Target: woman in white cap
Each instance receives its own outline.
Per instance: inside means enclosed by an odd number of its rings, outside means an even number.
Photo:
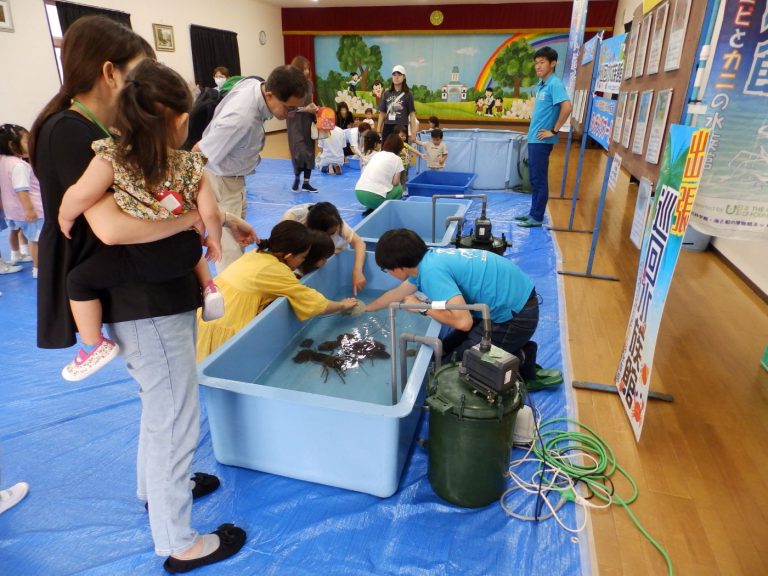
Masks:
[[[382,136],[382,141],[386,141],[389,134],[393,133],[396,126],[401,125],[406,126],[409,130],[409,143],[413,139],[418,131],[419,124],[415,109],[415,102],[406,81],[406,71],[404,67],[398,64],[392,69],[392,81],[388,90],[384,92],[380,100],[377,130]]]

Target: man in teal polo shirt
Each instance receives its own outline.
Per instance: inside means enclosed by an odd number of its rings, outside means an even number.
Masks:
[[[555,73],[558,56],[556,51],[548,46],[535,51],[534,60],[535,73],[539,78],[535,104],[528,134],[528,151],[530,179],[533,188],[531,206],[528,216],[517,216],[519,227],[539,227],[542,223],[548,199],[548,171],[549,157],[554,144],[557,143],[557,133],[569,117],[572,109],[568,94],[561,80]]]

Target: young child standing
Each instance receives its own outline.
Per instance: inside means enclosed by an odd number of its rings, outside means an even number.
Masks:
[[[369,125],[371,128],[375,128],[375,121],[373,117],[373,109],[369,107],[370,108],[366,108],[364,112],[365,116],[363,122]]]
[[[427,160],[427,165],[430,170],[442,170],[445,166],[448,154],[447,148],[443,140],[443,133],[440,128],[436,128],[431,131],[431,140],[423,142],[421,141],[416,141],[415,144],[424,148]]]
[[[427,156],[420,152],[408,144],[408,129],[404,126],[400,125],[395,128],[395,132],[403,142],[403,147],[399,154],[403,164],[403,170],[400,174],[400,183],[403,189],[404,196],[407,193],[407,186],[409,170],[413,155],[416,155],[427,161]]]
[[[11,229],[18,230],[28,239],[30,254],[32,262],[32,276],[37,279],[38,263],[38,240],[43,224],[43,209],[39,182],[35,176],[30,165],[23,158],[28,157],[28,131],[19,125],[5,124],[0,127],[0,191],[5,216]]]
[[[168,219],[197,208],[208,232],[205,242],[208,260],[217,261],[221,256],[221,219],[216,202],[203,170],[204,158],[201,154],[179,150],[187,136],[192,97],[186,82],[173,70],[153,60],[147,59],[138,64],[131,72],[118,100],[115,127],[120,135],[119,139],[107,138],[93,142],[92,147],[96,154],[83,175],[64,195],[59,212],[59,224],[64,235],[68,238],[75,219],[92,206],[110,189],[114,190],[114,200],[123,211],[137,218],[152,220]],[[83,345],[75,359],[62,369],[62,376],[69,381],[81,380],[103,367],[117,355],[118,345],[104,336],[101,331],[102,307],[98,298],[101,290],[133,281],[163,281],[184,275],[193,267],[203,290],[204,302],[203,319],[212,320],[224,315],[223,298],[213,283],[206,260],[200,257],[188,262],[181,258],[170,268],[164,258],[162,265],[156,262],[151,251],[146,252],[138,262],[135,257],[115,258],[114,250],[98,252],[72,269],[66,280],[72,313]]]

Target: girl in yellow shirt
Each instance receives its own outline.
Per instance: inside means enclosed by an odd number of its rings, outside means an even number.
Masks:
[[[198,321],[197,362],[201,361],[239,331],[267,306],[279,296],[286,297],[297,317],[303,321],[320,314],[327,314],[352,310],[358,302],[355,298],[347,298],[339,302],[329,300],[321,293],[300,283],[293,271],[301,265],[306,257],[312,242],[311,233],[305,225],[295,221],[282,221],[272,229],[270,238],[261,241],[257,251],[245,253],[216,277],[216,283],[226,303],[224,316],[214,321],[206,322]]]

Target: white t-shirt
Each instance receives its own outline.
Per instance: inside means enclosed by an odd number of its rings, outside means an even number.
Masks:
[[[340,165],[344,163],[344,154],[343,150],[347,143],[346,137],[343,129],[337,126],[330,132],[328,138],[318,140],[318,145],[321,150],[320,159],[320,167],[327,166],[331,164],[336,164]]]
[[[294,206],[286,211],[282,216],[280,221],[291,220],[299,222],[306,225],[310,208],[313,204],[307,203]],[[340,249],[351,243],[355,236],[353,229],[346,224],[343,218],[340,232],[332,236],[332,238],[337,249]]]
[[[344,129],[346,136],[346,141],[348,145],[354,149],[359,151],[361,147],[359,139],[359,129],[356,127]]]
[[[395,175],[403,171],[403,165],[400,157],[390,152],[384,151],[380,151],[374,155],[368,162],[355,186],[355,190],[367,191],[383,197],[393,188],[392,182]]]

